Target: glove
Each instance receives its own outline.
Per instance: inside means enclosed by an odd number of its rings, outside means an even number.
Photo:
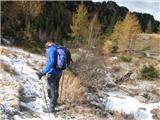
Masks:
[[[36,73],[39,79],[41,79],[45,74],[46,73],[38,72]]]

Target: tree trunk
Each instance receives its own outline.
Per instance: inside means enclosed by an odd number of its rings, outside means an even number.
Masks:
[[[132,35],[129,45],[128,50],[129,54],[132,54],[133,53],[133,49],[135,44],[135,39]]]
[[[93,24],[91,24],[89,32],[88,45],[90,47],[92,47],[91,43],[93,38],[92,39],[93,29]]]

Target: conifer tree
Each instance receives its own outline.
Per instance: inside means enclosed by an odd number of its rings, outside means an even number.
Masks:
[[[130,12],[128,12],[122,24],[121,33],[122,31],[121,37],[119,43],[121,48],[128,50],[128,51],[130,54],[133,49],[135,42],[135,38],[137,34],[141,33],[141,27],[139,23],[139,21],[136,15]]]
[[[112,44],[113,46],[120,49],[121,50],[126,50],[130,52],[128,53],[131,53],[134,47],[135,43],[135,38],[138,33],[141,33],[141,27],[139,23],[139,21],[136,15],[130,12],[128,12],[124,20],[122,21],[117,21],[117,22],[114,28],[113,32],[111,36]]]
[[[149,20],[147,26],[147,27],[145,32],[148,33],[152,33],[153,32],[151,20]]]
[[[122,21],[117,21],[114,27],[114,28],[113,32],[109,38],[107,36],[107,38],[104,43],[103,50],[104,54],[109,54],[107,53],[113,52],[111,53],[117,52],[117,51],[119,47],[118,45],[120,45],[118,43],[120,42],[122,45]]]
[[[159,35],[160,33],[160,25],[159,23],[158,30]]]
[[[87,29],[88,23],[88,13],[86,8],[83,4],[82,2],[77,9],[76,12],[72,17],[72,25],[70,26],[71,30],[71,34],[70,35],[76,39],[77,43],[83,43],[83,40],[86,39],[87,35],[86,33],[88,32],[84,31]]]
[[[122,37],[122,29],[123,25],[122,27],[122,21],[117,21],[114,28],[113,32],[111,36],[111,39],[117,46],[118,44],[119,39],[122,39],[123,35]]]

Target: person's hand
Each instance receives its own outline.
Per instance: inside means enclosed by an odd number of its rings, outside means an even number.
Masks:
[[[36,73],[39,79],[41,79],[45,74],[46,73],[38,72]]]

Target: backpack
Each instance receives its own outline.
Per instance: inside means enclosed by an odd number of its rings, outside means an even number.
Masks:
[[[58,45],[60,44],[55,44],[54,46],[56,47],[57,51],[57,57],[56,66],[55,64],[56,69],[63,70],[64,70],[69,66],[71,61],[72,61],[71,56],[71,54],[68,48],[64,46]]]

